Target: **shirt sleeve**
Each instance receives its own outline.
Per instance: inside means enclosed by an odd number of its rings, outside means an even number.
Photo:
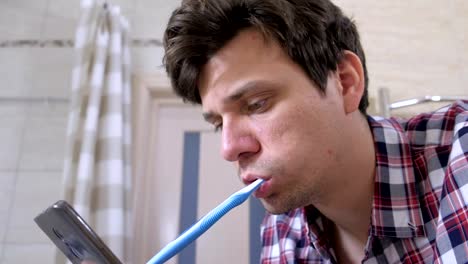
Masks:
[[[468,259],[468,111],[465,110],[456,116],[453,136],[452,147],[447,166],[440,200],[439,215],[437,222],[435,257],[435,263],[465,263]]]
[[[309,231],[304,214],[304,207],[290,211],[289,213],[278,215],[267,214],[262,224],[261,229],[262,250],[260,259],[260,263],[265,264],[305,263],[322,263],[320,256],[313,250],[309,236]]]

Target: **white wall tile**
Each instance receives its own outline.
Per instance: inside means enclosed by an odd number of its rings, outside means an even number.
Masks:
[[[75,38],[75,34],[78,23],[78,18],[73,16],[68,17],[62,16],[49,15],[45,17],[43,36],[42,34],[41,38],[46,40],[49,39],[64,39],[68,40],[68,39],[72,40]]]
[[[344,8],[345,13],[353,15],[358,25],[365,51],[370,78],[370,95],[377,99],[377,89],[383,86],[390,88],[390,96],[392,101],[421,96],[427,94],[435,94],[450,95],[463,93],[463,77],[467,67],[461,61],[467,48],[463,47],[467,43],[464,39],[466,25],[468,21],[459,22],[467,17],[460,13],[468,4],[461,1],[433,1],[428,5],[427,1],[412,1],[408,2],[396,1],[370,1],[366,0],[354,1],[335,1]],[[408,114],[417,113],[422,110],[432,110],[433,106],[409,109]]]
[[[52,102],[48,103],[46,102],[31,104],[29,107],[29,117],[33,119],[48,119],[46,120],[55,119],[67,119],[69,110],[69,102]],[[67,99],[66,97],[62,99]]]
[[[0,48],[0,69],[0,80],[2,80],[2,84],[0,87],[0,96],[20,96],[25,95],[26,91],[33,83],[34,70],[33,69],[33,58],[29,49],[19,48]],[[1,35],[1,28],[0,30]],[[1,21],[0,26],[1,27]]]
[[[443,65],[452,63],[456,58],[455,48],[457,44],[454,40],[454,30],[452,26],[451,14],[453,10],[444,2],[438,2],[435,7],[424,3],[423,7],[420,2],[408,2],[406,7],[397,6],[389,8],[371,8],[361,7],[356,19],[360,21],[359,26],[369,60],[378,60],[381,62],[394,62],[414,68],[414,65],[423,66],[427,63]]]
[[[31,66],[34,69],[32,78],[34,83],[29,87],[28,92],[28,96],[43,96],[66,97],[70,94],[71,74],[74,60],[72,48],[36,48],[31,50],[31,56],[35,59]]]
[[[131,49],[132,59],[132,68],[134,72],[145,72],[166,71],[162,67],[162,62],[164,51],[162,47],[155,47],[139,48],[135,47]]]
[[[161,23],[166,23],[167,25],[168,20],[168,16],[158,15],[159,16],[153,15],[154,16],[142,15],[137,14],[131,19],[132,25],[132,31],[131,33],[134,38],[139,38],[143,39],[148,38],[148,39],[152,38],[161,39],[163,38],[164,28]]]
[[[0,1],[0,36],[2,36],[2,39],[39,39],[44,19],[44,12],[45,8],[42,10],[34,11],[24,8],[17,8],[11,7]]]
[[[468,14],[468,2],[461,0],[455,0],[456,6],[456,11],[453,17],[453,21],[456,31],[455,37],[457,38],[460,43],[460,47],[457,51],[460,58],[460,67],[464,69],[464,76],[468,76],[468,29],[467,31],[468,25],[468,16],[465,14]],[[465,84],[467,83],[463,82]]]
[[[21,143],[21,136],[23,132],[25,119],[24,117],[0,117],[0,170],[14,171],[17,167],[19,158]]]
[[[60,171],[63,165],[64,149],[65,142],[66,122],[66,118],[30,118],[25,128],[25,132],[21,152],[21,157],[19,165],[19,170],[24,171],[39,170],[44,171]]]
[[[0,172],[0,262],[2,258],[3,246],[4,239],[7,231],[7,225],[9,220],[10,214],[11,205],[13,197],[14,192],[14,186],[16,173],[12,171],[10,172]]]
[[[44,14],[43,13],[47,5],[48,0],[33,0],[35,1],[27,0],[3,0],[0,4],[0,6],[5,7],[9,7],[23,10],[24,12],[28,12],[40,14]]]
[[[62,174],[59,170],[58,172],[19,172],[17,181],[13,208],[24,209],[44,209],[58,199],[62,190]]]
[[[11,204],[10,203],[14,193],[14,185],[16,176],[16,172],[12,171],[4,171],[0,172],[0,213],[7,213],[10,208]],[[2,223],[0,218],[0,226],[2,226],[3,222]],[[0,240],[2,236],[0,234]]]
[[[459,74],[460,70],[456,68],[452,68],[452,71],[447,71],[447,68],[433,67],[420,67],[413,70],[410,68],[399,64],[379,63],[373,63],[371,61],[369,66],[372,70],[372,74],[370,82],[373,89],[383,86],[390,88],[390,96],[392,101],[421,96],[428,94],[436,94],[440,95],[442,93],[448,95],[458,93],[456,88],[459,83]]]
[[[136,3],[135,7],[135,11],[139,14],[150,14],[154,16],[159,16],[157,15],[166,16],[168,18],[174,9],[180,6],[181,2],[181,0],[138,0]],[[161,26],[165,26],[166,23],[159,25]]]
[[[55,257],[55,246],[51,243],[43,243],[39,244],[4,244],[4,256],[2,264],[7,264],[30,263],[54,263]]]
[[[10,98],[11,99],[5,99],[5,101],[0,101],[0,119],[3,118],[25,118],[28,112],[29,108],[29,103],[27,102],[19,102],[14,100]],[[0,98],[2,98],[1,94]]]
[[[6,243],[35,243],[48,242],[48,239],[35,223],[33,219],[36,216],[49,206],[61,198],[62,186],[61,172],[32,172],[30,173],[19,173],[14,197],[12,210],[6,237]]]
[[[171,14],[174,9],[179,6],[181,1],[177,0],[157,0],[153,1],[149,0],[139,0],[136,6],[135,13],[132,19],[132,29],[133,27],[132,35],[137,38],[153,38],[162,39],[163,33],[168,21]]]
[[[3,250],[4,252],[3,247],[4,249],[4,244],[2,243],[0,243],[0,264],[3,264],[4,263],[3,258]]]
[[[121,14],[128,18],[129,16],[133,14],[135,9],[136,3],[138,1],[132,0],[108,0],[107,2],[112,5],[117,6],[120,8]]]
[[[78,18],[80,14],[80,0],[51,0],[53,1],[48,1],[48,4],[46,14],[48,16],[60,17],[74,19],[78,19]]]
[[[40,211],[36,211],[36,214],[29,219],[32,223],[29,225],[13,227],[8,228],[5,233],[5,243],[23,244],[36,243],[47,243],[51,241],[47,236],[35,223],[33,219]],[[26,217],[30,217],[32,215],[21,215]]]
[[[9,219],[9,213],[8,213],[5,211],[0,211],[0,248],[3,244],[6,233]],[[0,253],[0,261],[1,259],[1,251]]]
[[[45,19],[44,32],[42,37],[45,39],[74,39],[80,15],[80,5],[78,0],[53,0],[55,1],[50,1]],[[127,18],[131,17],[134,11],[135,1],[131,0],[116,0],[107,2],[117,5],[121,8],[121,13]]]
[[[6,223],[7,223],[5,219],[6,219],[6,214],[2,213],[0,213],[0,224],[3,226],[0,226],[0,233],[1,237],[0,244],[0,264],[4,264],[3,259],[4,248],[5,244],[3,243],[4,241],[4,237],[6,230]]]

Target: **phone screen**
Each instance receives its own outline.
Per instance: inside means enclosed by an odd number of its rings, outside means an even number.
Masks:
[[[34,220],[43,231],[65,255],[72,263],[76,263],[117,264],[122,264],[119,260],[91,228],[71,206],[66,201],[60,200],[48,208],[42,213],[37,216]]]

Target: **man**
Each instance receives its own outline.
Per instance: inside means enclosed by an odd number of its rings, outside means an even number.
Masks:
[[[164,38],[166,68],[176,93],[187,101],[202,104],[204,116],[222,135],[222,157],[237,164],[242,181],[247,184],[258,178],[267,180],[255,194],[262,202],[268,213],[261,228],[263,248],[261,263],[468,263],[468,183],[468,105],[461,101],[436,113],[421,115],[406,122],[367,116],[367,74],[364,55],[355,24],[328,0],[187,0],[172,14]]]

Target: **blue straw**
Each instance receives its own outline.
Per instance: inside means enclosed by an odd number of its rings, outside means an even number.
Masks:
[[[147,262],[147,264],[162,264],[178,253],[204,233],[223,216],[232,209],[245,202],[250,195],[263,183],[264,179],[257,179],[257,180],[239,191],[233,194],[222,203],[209,212],[209,213],[202,218],[191,227],[185,231],[177,238],[164,247],[163,249]]]

